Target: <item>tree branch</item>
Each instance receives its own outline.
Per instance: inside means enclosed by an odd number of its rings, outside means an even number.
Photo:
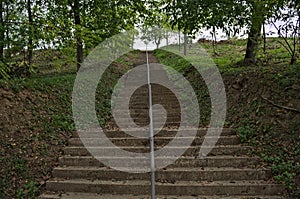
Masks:
[[[300,110],[293,108],[288,107],[279,105],[274,103],[274,102],[266,98],[261,95],[262,100],[263,99],[274,106],[280,108],[287,110],[292,111],[299,113],[300,113]]]

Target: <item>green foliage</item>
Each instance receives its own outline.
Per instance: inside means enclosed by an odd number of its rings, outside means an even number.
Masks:
[[[5,172],[1,171],[0,190],[0,194],[1,198],[4,198],[11,194],[9,190],[12,188],[8,186],[12,186],[17,187],[21,186],[22,187],[18,188],[16,191],[16,198],[20,199],[27,198],[33,198],[37,196],[39,187],[37,183],[33,181],[30,180],[34,178],[35,177],[31,176],[30,169],[28,163],[28,161],[23,157],[19,157],[16,155],[12,158],[0,158],[0,164],[1,168],[9,168],[9,171]],[[22,186],[22,182],[27,182]],[[12,147],[14,146],[9,146]]]
[[[196,1],[192,0],[182,1],[176,1],[166,0],[161,2],[164,10],[169,17],[169,20],[173,27],[176,27],[181,30],[186,34],[194,35],[204,28],[210,30],[213,37],[216,35],[216,29],[222,29],[226,34],[228,38],[235,37],[243,28],[247,28],[244,34],[248,33],[248,40],[247,49],[245,57],[245,61],[257,62],[255,56],[257,49],[257,41],[260,35],[262,25],[264,24],[267,19],[272,18],[275,8],[282,8],[283,4],[279,1],[273,0],[262,1],[264,0],[254,1],[248,1],[230,0],[220,1],[216,0],[206,1]]]
[[[263,154],[261,155],[264,161],[265,161],[271,165],[271,169],[275,179],[280,182],[284,183],[287,187],[288,189],[292,191],[295,187],[295,176],[300,174],[300,165],[293,160],[286,160],[283,158],[279,156],[269,156],[265,154]]]
[[[211,1],[194,1],[190,0],[186,1],[167,1],[163,1],[164,9],[168,16],[170,16],[170,22],[173,26],[177,26],[179,30],[183,30],[185,33],[194,34],[202,28],[209,28],[213,27],[226,29],[227,27],[227,32],[233,31],[234,32],[238,32],[239,27],[243,27],[245,23],[245,16],[246,18],[250,15],[245,14],[247,7],[243,4],[238,1],[233,1],[229,0],[223,1],[219,1],[215,0]],[[233,28],[233,30],[229,30],[229,28]],[[239,18],[239,21],[234,19]]]
[[[141,0],[135,1],[122,0],[118,1],[98,0],[91,2],[78,0],[78,6],[73,3],[76,1],[53,1],[47,0],[43,1],[33,0],[27,1],[4,1],[0,4],[3,5],[1,16],[5,17],[1,23],[0,36],[1,44],[0,48],[5,51],[0,58],[4,57],[3,62],[13,66],[10,72],[16,77],[28,76],[39,71],[40,67],[45,69],[44,60],[32,60],[31,54],[33,53],[33,57],[37,57],[42,49],[62,50],[67,49],[71,49],[75,52],[76,47],[81,40],[86,55],[87,53],[101,42],[107,38],[126,30],[132,29],[146,11],[146,2]],[[51,68],[57,70],[61,70],[63,63],[51,59]],[[67,65],[73,65],[75,61],[69,57],[75,58],[75,54],[69,56],[65,56]],[[0,77],[9,78],[2,64],[0,67]],[[75,25],[74,18],[74,13],[78,13],[79,21]]]
[[[32,181],[29,182],[21,188],[17,190],[17,198],[20,199],[33,198],[37,196],[38,192],[38,184],[36,182]]]
[[[238,135],[242,142],[250,142],[252,138],[254,138],[255,137],[257,133],[255,132],[251,126],[241,126],[243,127],[239,127],[237,130]]]
[[[169,66],[173,68],[177,71],[182,73],[192,65],[188,62],[188,61],[181,57],[177,56],[174,54],[168,51],[166,51],[162,49],[158,49],[154,51],[154,55],[160,60],[160,63],[165,64],[163,65]],[[176,46],[173,47],[176,48]]]
[[[10,78],[9,74],[8,74],[10,71],[9,67],[7,65],[2,62],[0,62],[0,79],[4,79],[6,80]]]

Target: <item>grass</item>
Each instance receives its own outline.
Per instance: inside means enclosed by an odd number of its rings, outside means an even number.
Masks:
[[[162,50],[158,50],[154,51],[154,55],[159,59],[160,63],[173,68],[178,72],[182,74],[190,84],[194,90],[199,103],[200,121],[200,122],[204,127],[209,125],[209,121],[211,112],[211,108],[202,108],[205,107],[211,107],[211,103],[209,98],[206,97],[210,94],[208,94],[208,90],[201,76],[195,68],[193,68],[191,64],[186,60],[177,55],[172,53],[168,51]]]

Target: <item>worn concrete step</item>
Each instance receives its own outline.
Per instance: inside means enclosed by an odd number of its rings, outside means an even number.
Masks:
[[[128,96],[128,93],[120,93],[113,97],[112,99],[117,100],[119,100],[121,96],[127,101],[147,101],[149,95],[148,91],[145,91],[141,92],[137,92],[132,95],[133,96]],[[152,98],[155,100],[161,101],[162,100],[168,100],[177,101],[177,97],[175,94],[176,93],[168,92],[157,92],[159,91],[153,92],[152,90]],[[178,96],[181,97],[182,97],[182,94],[180,93],[178,93]]]
[[[147,113],[147,115],[146,115],[145,113],[142,118],[140,114],[139,117],[132,117],[132,116],[125,118],[127,117],[120,117],[122,116],[118,115],[118,121],[121,123],[128,123],[134,121],[134,122],[143,123],[149,124],[150,120]],[[153,121],[158,123],[162,121],[162,119],[167,120],[167,124],[169,122],[173,123],[174,122],[179,122],[181,121],[181,117],[180,116],[176,117],[171,117],[167,116],[169,117],[155,117],[154,116]]]
[[[131,96],[135,97],[138,96],[144,97],[142,96],[146,97],[149,95],[145,95],[143,94],[148,94],[148,85],[143,85],[141,86],[137,84],[141,84],[138,82],[128,82],[119,86],[116,90],[117,92],[116,91],[117,96],[119,94],[125,95],[128,94],[128,90],[132,91],[135,93]],[[175,93],[176,92],[177,94],[187,92],[183,89],[178,87],[174,87],[170,85],[170,88],[153,86],[152,84],[151,91],[152,89],[152,94],[161,95],[171,95],[175,96],[174,92]]]
[[[120,150],[113,147],[82,147],[78,146],[76,147],[66,147],[64,151],[65,156],[66,155],[79,156],[88,156],[90,155],[89,151],[90,151],[94,154],[98,154],[102,156],[106,154],[109,156],[113,156],[117,155],[117,151]],[[218,155],[247,155],[252,147],[236,145],[229,145],[225,146],[221,145],[217,145],[214,147],[202,147],[204,148],[211,149],[211,152],[208,154],[213,156]],[[144,147],[120,147],[121,149],[137,153],[146,153],[150,151],[150,148]],[[184,156],[189,156],[198,157],[199,153],[200,147],[197,147],[193,146],[189,148],[188,148],[184,154]],[[168,149],[177,154],[180,154],[183,149],[183,147],[167,147]],[[162,148],[160,147],[156,147],[156,150]]]
[[[117,96],[113,96],[112,99],[113,102],[118,102],[122,104],[125,100],[126,101],[130,102],[130,104],[148,104],[149,102],[149,95],[144,95],[136,96],[138,95],[130,96],[126,96],[126,94],[124,94],[125,96]],[[160,102],[164,104],[170,103],[171,104],[175,104],[179,102],[179,100],[176,96],[171,94],[169,95],[165,95],[161,93],[154,93],[152,96],[152,100],[153,104],[160,104]],[[180,95],[179,97],[181,97]]]
[[[143,110],[144,109],[149,109],[149,107],[148,103],[130,103],[129,110],[133,109],[137,109],[137,110],[139,109]],[[178,103],[167,103],[169,104],[164,104],[165,109],[174,109],[178,111],[180,110],[180,104]],[[127,107],[128,107],[125,103],[124,106],[119,109],[120,110],[128,110]]]
[[[271,196],[280,194],[284,192],[284,186],[277,184],[271,184],[265,181],[231,181],[233,182],[225,181],[204,182],[184,181],[179,181],[181,182],[169,183],[156,183],[156,193],[159,195],[217,195],[225,196],[232,195],[258,195]],[[47,181],[46,187],[48,191],[79,192],[99,193],[106,194],[143,194],[141,195],[150,194],[150,181],[141,181],[137,180],[131,181],[121,181],[85,180],[81,179],[63,180],[54,180],[56,179]]]
[[[140,70],[140,67],[134,74],[134,76],[126,76],[126,81],[124,82],[136,82],[138,86],[139,85],[142,83],[142,88],[147,88],[147,81],[146,83],[147,77],[147,73],[146,69],[145,71]],[[155,80],[162,80],[165,82],[172,83],[168,78],[167,73],[163,70],[151,70],[150,73],[152,81]],[[153,82],[152,84],[154,89],[158,89],[163,88],[160,86],[155,86],[158,85]]]
[[[112,126],[116,125],[121,126],[124,128],[126,128],[135,127],[129,122],[134,122],[135,125],[143,127],[148,126],[149,126],[150,122],[149,120],[145,119],[136,119],[132,120],[126,119],[120,119],[122,120],[118,122],[118,124],[113,120],[109,122],[106,123],[106,125],[110,125]],[[169,120],[169,119],[163,123],[162,120],[164,119],[160,118],[161,119],[157,118],[158,119],[154,119],[153,124],[153,125],[157,127],[168,126],[174,126],[187,125],[187,123],[185,122],[181,122],[181,120],[180,119],[174,120]]]
[[[135,94],[131,96],[126,96],[129,94],[127,93],[121,93],[117,95],[112,97],[112,100],[116,102],[122,102],[126,101],[137,102],[141,102],[148,103],[149,101],[149,95],[142,93],[144,94]],[[159,102],[166,102],[175,103],[179,101],[176,95],[172,93],[152,93],[152,98],[154,103]],[[121,98],[122,95],[122,100]],[[182,96],[177,96],[180,97]]]
[[[185,168],[190,168],[213,167],[231,167],[238,168],[253,167],[257,165],[260,161],[258,157],[238,156],[209,156],[204,159],[200,159],[192,157],[184,157],[177,159],[175,163],[167,167],[170,168],[174,168],[178,167]],[[104,167],[105,165],[101,162],[91,156],[64,156],[59,158],[59,166],[85,166]],[[124,167],[128,167],[135,161],[131,161],[135,157],[107,157],[107,161],[108,160],[114,165],[122,160]],[[168,162],[169,157],[163,157],[155,159],[158,161]],[[139,160],[145,162],[144,165],[150,165],[149,159],[145,158],[144,160]]]
[[[162,108],[169,111],[170,112],[177,112],[181,110],[187,110],[188,107],[195,107],[194,104],[192,104],[187,101],[182,101],[180,104],[178,100],[168,99],[163,99],[165,100],[159,99],[155,99],[155,96],[153,96],[153,99],[152,104],[154,108],[154,109],[158,110]],[[149,109],[149,103],[147,100],[143,99],[139,100],[141,98],[138,98],[133,100],[127,101],[120,101],[122,102],[114,101],[112,103],[112,107],[111,109],[115,111],[121,110],[123,111],[124,110],[138,109],[139,107]],[[157,105],[161,106],[161,108],[159,107],[154,107]],[[115,105],[118,104],[118,106]]]
[[[117,124],[115,119],[113,119],[106,123],[106,125],[118,125],[122,127],[123,128],[129,128],[130,126],[135,127],[131,124],[134,124],[138,126],[149,126],[150,122],[150,120],[146,118],[141,118],[143,119],[137,118],[118,118],[118,122]],[[181,118],[176,118],[171,119],[162,117],[160,118],[153,118],[153,125],[157,127],[168,125],[166,126],[178,126],[179,128],[179,125],[187,125],[187,122],[190,122],[188,121],[181,121]],[[196,124],[195,125],[196,127]]]
[[[219,168],[211,167],[209,168],[169,168],[156,171],[156,181],[161,182],[168,182],[172,183],[179,181],[231,181],[254,180],[265,180],[270,178],[270,171],[263,169],[256,169],[246,168],[242,169],[234,168]],[[117,170],[110,169],[105,167],[97,168],[99,167],[56,167],[53,172],[53,176],[56,178],[73,179],[105,180],[115,180],[119,181],[128,180],[145,180],[150,179],[150,173],[135,173],[138,171],[134,170],[133,172],[124,172]]]
[[[126,112],[122,112],[118,110],[118,111],[115,112],[115,116],[116,115],[120,118],[127,118],[142,119],[142,120],[149,119],[149,111],[147,110],[139,111],[141,112],[136,111]],[[175,119],[176,120],[181,119],[181,112],[179,111],[172,111],[171,113],[169,110],[166,116],[169,120]],[[161,111],[153,111],[153,115],[156,115],[161,114]]]
[[[147,128],[132,129],[134,128],[130,129],[126,129],[118,130],[107,130],[105,129],[103,130],[107,136],[112,138],[115,137],[129,137],[131,136],[127,134],[135,135],[139,134],[142,136],[144,135],[145,139],[149,137],[149,129]],[[99,138],[104,135],[99,133],[99,129],[89,129],[87,130],[83,130],[79,132],[73,132],[73,137],[78,137],[78,133],[80,133],[80,137],[83,138]],[[167,137],[175,137],[178,132],[178,128],[170,128],[156,129],[155,127],[154,132],[160,132],[155,136],[158,137],[162,137],[160,136]],[[200,136],[205,136],[207,133],[207,129],[203,128],[198,129],[190,128],[185,128],[187,129],[182,129],[182,134],[186,137],[194,136],[196,130],[197,131],[197,135]],[[236,135],[236,134],[233,130],[228,128],[224,128],[223,130],[222,128],[222,136],[227,136]],[[214,130],[214,129],[212,129],[212,135],[214,135]],[[124,132],[128,132],[129,133],[128,134],[124,133]]]
[[[39,199],[149,199],[152,198],[148,195],[117,195],[107,194],[87,193],[79,193],[67,192],[69,193],[59,194],[44,194],[39,197]],[[159,199],[234,199],[283,199],[287,197],[281,196],[271,196],[257,195],[249,196],[243,195],[239,196],[235,195],[227,196],[213,196],[215,195],[207,196],[180,196],[172,195],[168,196],[162,195],[157,195],[156,198]]]
[[[129,138],[111,138],[110,141],[116,145],[119,146],[149,146],[150,144],[150,140],[148,139],[144,139],[131,137]],[[88,146],[109,146],[109,143],[105,140],[101,138],[71,138],[69,141],[69,146],[83,146],[82,142],[87,143],[88,143]],[[205,139],[209,140],[209,142],[216,140],[218,145],[237,145],[241,143],[239,138],[236,136],[221,136],[219,137],[206,137]],[[190,143],[191,140],[194,140],[192,144],[192,146],[198,146],[202,144],[204,139],[204,137],[200,137],[196,136],[198,137],[179,137],[177,142],[180,146],[185,144],[186,143]],[[164,146],[170,142],[175,138],[173,137],[156,137],[158,138],[154,138],[154,142],[155,146]]]

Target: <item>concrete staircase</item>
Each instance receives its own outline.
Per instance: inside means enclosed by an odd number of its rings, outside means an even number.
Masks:
[[[251,148],[242,144],[233,129],[224,128],[222,133],[216,145],[205,159],[198,159],[200,147],[208,129],[199,128],[197,135],[190,147],[175,163],[156,172],[156,183],[157,198],[179,198],[183,199],[194,198],[283,198],[285,187],[270,180],[270,171],[260,167],[260,160],[250,154]],[[129,173],[109,168],[92,156],[82,143],[81,139],[85,139],[90,143],[89,147],[105,151],[111,152],[114,148],[108,147],[96,131],[82,134],[80,139],[75,132],[74,137],[69,140],[69,145],[65,147],[64,156],[59,158],[59,166],[54,169],[53,178],[46,183],[46,191],[38,198],[43,199],[114,199],[144,199],[150,197],[150,173]],[[176,106],[171,106],[174,101],[170,95],[160,87],[154,87],[153,96],[154,103],[165,104],[168,110],[168,119],[162,130],[155,137],[155,148],[159,149],[169,143],[176,134],[180,119]],[[114,144],[125,150],[136,152],[150,152],[149,139],[132,137],[118,129],[113,121],[108,124],[109,128],[105,133]],[[131,116],[137,124],[142,126],[149,124],[146,86],[136,94],[131,104]],[[134,157],[104,157],[111,161],[118,161],[125,158],[129,161],[122,166],[127,167]],[[185,136],[179,138],[184,142],[189,138],[191,129],[185,128]],[[155,161],[167,161],[169,157],[161,157]],[[148,131],[139,130],[141,134],[147,135]],[[179,150],[180,144],[172,149]],[[135,132],[135,129],[128,129]],[[213,136],[207,139],[214,139]],[[124,120],[124,125],[128,121]]]

